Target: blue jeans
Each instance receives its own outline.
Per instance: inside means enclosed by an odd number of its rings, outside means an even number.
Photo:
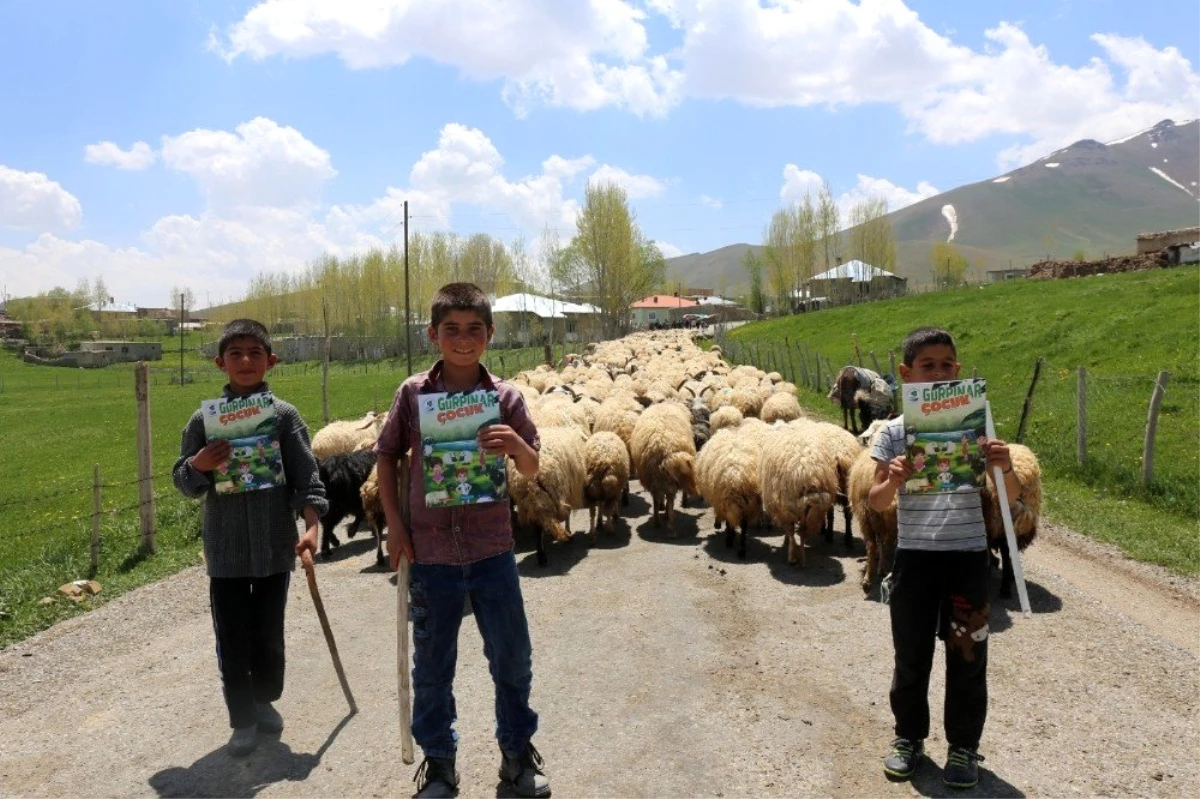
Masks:
[[[414,650],[413,684],[414,692],[412,735],[427,757],[454,757],[459,737],[454,727],[457,718],[453,687],[456,666],[458,637],[466,599],[469,595],[495,687],[496,736],[502,750],[511,753],[522,753],[536,732],[538,717],[529,705],[532,676],[532,650],[514,554],[510,551],[466,566],[413,564],[410,579]]]

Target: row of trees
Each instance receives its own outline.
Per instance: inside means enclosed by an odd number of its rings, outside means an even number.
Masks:
[[[794,312],[805,304],[804,288],[816,274],[834,268],[842,259],[859,261],[890,272],[895,266],[895,243],[885,198],[873,196],[855,203],[847,212],[844,231],[840,212],[827,182],[822,185],[815,199],[807,192],[801,202],[788,205],[775,211],[764,233],[761,257],[753,251],[748,251],[743,262],[750,283],[749,308],[761,314],[771,307],[777,314]],[[847,298],[830,297],[836,302]]]
[[[305,266],[300,272],[260,273],[250,280],[245,299],[220,309],[215,315],[220,320],[246,315],[269,323],[276,331],[307,335],[323,335],[327,326],[333,334],[363,337],[403,337],[405,326],[405,262],[403,248],[396,246],[343,257],[326,254]],[[519,288],[525,279],[520,246],[512,250],[502,242],[484,233],[466,237],[446,232],[414,233],[409,240],[409,303],[412,325],[425,324],[434,291],[446,282],[473,281],[489,293],[504,294]]]
[[[543,292],[558,298],[594,304],[600,309],[600,323],[605,336],[618,336],[628,332],[630,303],[664,285],[665,261],[657,246],[641,232],[624,190],[615,184],[588,184],[574,236],[565,245],[553,230],[543,232],[537,253],[531,253],[523,238],[507,243],[482,233],[466,237],[447,232],[415,233],[409,240],[409,290],[412,325],[424,325],[434,291],[446,282],[470,280],[495,297],[521,290]],[[399,246],[347,257],[323,256],[298,273],[261,273],[251,280],[245,299],[222,310],[221,318],[246,315],[265,320],[297,334],[322,334],[327,321],[331,332],[356,336],[403,336],[404,318],[404,252]]]
[[[115,303],[101,275],[93,279],[82,278],[73,290],[56,287],[32,297],[10,299],[5,306],[5,312],[11,318],[22,322],[22,337],[34,345],[70,347],[84,340],[98,339],[163,336],[166,332],[166,324],[161,320],[112,312]]]

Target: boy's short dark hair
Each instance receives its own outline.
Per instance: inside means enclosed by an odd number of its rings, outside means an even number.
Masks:
[[[479,286],[468,282],[457,282],[444,285],[434,294],[431,305],[431,326],[436,328],[449,312],[458,310],[478,312],[487,327],[493,327],[491,306],[487,296]]]
[[[914,330],[907,334],[902,344],[903,362],[908,367],[912,366],[920,350],[928,346],[937,345],[944,345],[949,346],[957,358],[957,351],[955,343],[950,333],[942,329],[933,327],[922,327]]]
[[[263,347],[268,355],[272,354],[272,346],[269,332],[263,324],[253,319],[242,318],[233,320],[226,325],[219,340],[218,347],[218,355],[223,356],[226,350],[233,340],[240,338],[251,338]]]

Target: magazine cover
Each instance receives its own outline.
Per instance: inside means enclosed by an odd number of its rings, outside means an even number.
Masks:
[[[267,391],[232,400],[222,399],[203,400],[201,406],[207,440],[228,439],[233,447],[232,456],[214,471],[215,489],[218,494],[237,493],[285,485],[282,457],[276,426],[276,417],[273,395]]]
[[[479,428],[501,422],[499,398],[497,391],[480,390],[476,392],[421,394],[418,399],[419,420],[422,442],[422,475],[424,480],[426,507],[444,507],[491,502],[507,498],[504,456],[489,456],[479,449],[476,436]]]
[[[917,471],[905,485],[906,493],[949,492],[963,490],[979,490],[985,483],[985,461],[980,444],[986,432],[986,381],[981,378],[931,383],[905,383],[902,393],[907,454]]]

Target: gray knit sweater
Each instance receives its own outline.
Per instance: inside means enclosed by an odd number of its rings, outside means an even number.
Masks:
[[[296,513],[310,504],[322,515],[329,508],[324,487],[320,480],[306,425],[294,406],[276,397],[274,402],[286,484],[278,487],[233,494],[216,494],[211,472],[199,472],[187,460],[207,444],[202,415],[199,409],[192,415],[183,431],[180,453],[173,470],[174,484],[185,496],[204,499],[202,535],[208,576],[215,578],[262,577],[295,569],[295,546],[298,539]],[[227,384],[222,395],[229,400],[243,395],[232,391]],[[265,382],[256,391],[270,391]]]

